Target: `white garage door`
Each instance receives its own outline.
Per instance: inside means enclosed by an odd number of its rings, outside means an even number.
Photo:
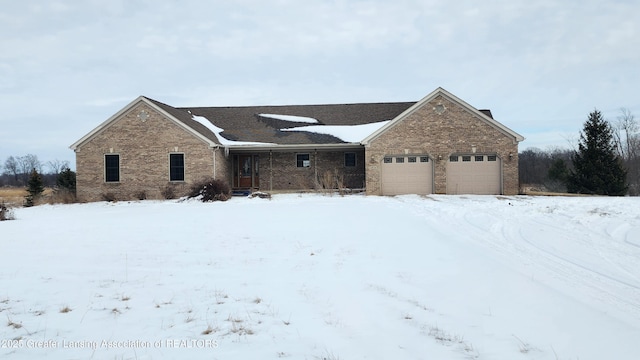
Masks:
[[[381,168],[382,195],[420,194],[423,195],[433,193],[433,167],[431,159],[427,156],[420,156],[406,155],[404,156],[385,156]]]
[[[447,166],[447,194],[501,194],[501,161],[496,155],[479,155],[473,154],[471,155],[454,155],[450,156]]]

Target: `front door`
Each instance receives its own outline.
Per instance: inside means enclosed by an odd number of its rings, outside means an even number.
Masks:
[[[258,161],[259,157],[256,155],[236,155],[234,163],[235,172],[234,177],[234,187],[239,188],[255,188],[259,187],[258,166]]]

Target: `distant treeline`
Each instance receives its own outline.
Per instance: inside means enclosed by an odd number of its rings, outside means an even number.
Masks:
[[[577,155],[585,151],[589,140],[586,132],[589,122],[588,120],[581,134],[580,143],[573,149],[552,149],[544,151],[537,148],[529,148],[519,153],[519,178],[521,187],[538,187],[542,190],[554,192],[566,192],[569,175],[576,171],[574,162]],[[626,172],[626,182],[628,186],[627,195],[640,196],[640,126],[629,110],[623,108],[615,121],[605,120],[605,128],[598,130],[605,133],[599,136],[603,143],[598,147],[610,148]],[[607,172],[606,166],[602,171]]]
[[[51,187],[56,185],[58,174],[69,168],[69,162],[59,160],[49,161],[45,163],[41,162],[36,155],[30,154],[22,156],[9,156],[4,162],[0,163],[0,186],[27,186],[31,172],[34,169],[41,175],[44,185]]]

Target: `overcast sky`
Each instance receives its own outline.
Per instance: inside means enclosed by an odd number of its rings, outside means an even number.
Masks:
[[[174,106],[204,106],[418,101],[440,85],[478,109],[491,108],[494,118],[527,138],[519,148],[571,147],[589,113],[597,107],[607,119],[616,120],[623,106],[640,117],[640,0],[495,0],[473,1],[390,0],[290,0],[190,1],[142,0],[24,1],[0,0],[0,165],[8,156],[37,155],[43,163],[54,159],[75,162],[74,152],[67,147],[141,94]]]

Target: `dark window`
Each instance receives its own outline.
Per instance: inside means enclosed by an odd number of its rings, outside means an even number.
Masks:
[[[467,155],[463,155],[462,157],[462,161],[465,162],[470,162],[471,160],[471,156]]]
[[[310,154],[306,153],[304,154],[296,154],[296,166],[299,168],[303,168],[310,167]]]
[[[457,162],[459,160],[458,156],[454,155],[452,155],[449,157],[449,161],[452,162]]]
[[[115,154],[109,154],[105,156],[105,182],[120,182],[119,175],[120,174],[119,167],[119,155]]]
[[[495,155],[489,155],[488,157],[488,161],[497,161],[497,156]]]
[[[396,157],[396,163],[404,163],[404,157]]]
[[[420,162],[429,162],[429,157],[427,156],[424,156],[420,157]]]
[[[415,157],[408,157],[408,161],[409,163],[413,163],[417,162],[417,158]]]
[[[356,165],[356,153],[352,152],[348,152],[344,153],[344,166],[347,167],[355,167]]]
[[[475,160],[476,162],[480,162],[484,161],[484,156],[480,155],[481,156],[475,156]]]
[[[390,157],[384,157],[384,163],[392,163],[392,158]]]
[[[184,181],[184,154],[170,154],[170,181]]]

